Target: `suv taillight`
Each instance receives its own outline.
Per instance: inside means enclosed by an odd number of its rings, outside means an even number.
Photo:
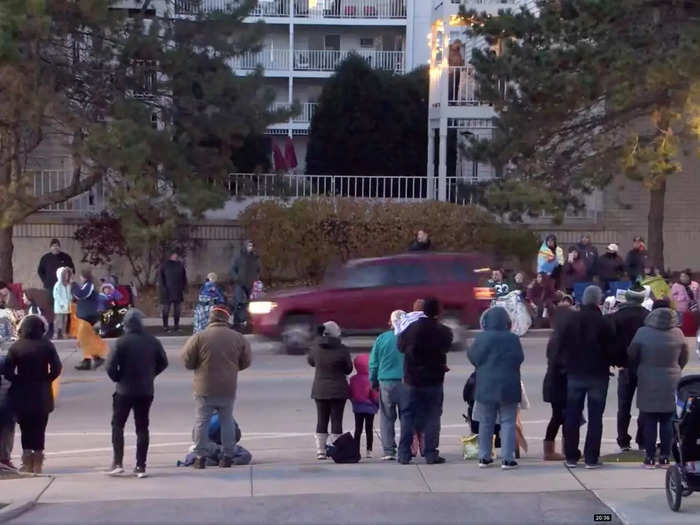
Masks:
[[[488,287],[474,287],[474,295],[475,299],[480,300],[492,300],[495,294],[493,289]]]

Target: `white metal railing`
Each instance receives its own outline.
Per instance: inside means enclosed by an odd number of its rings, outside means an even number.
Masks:
[[[295,0],[295,17],[321,18],[407,18],[406,0]]]
[[[405,59],[405,55],[404,51],[384,51],[364,49],[350,50],[300,50],[298,49],[294,51],[294,70],[299,71],[326,71],[331,72],[335,70],[340,63],[344,60],[352,53],[362,56],[372,67],[401,73],[404,71]]]
[[[447,67],[448,96],[448,104],[452,106],[457,105],[475,105],[479,104],[474,67],[470,66],[460,66],[456,67]]]
[[[250,70],[260,66],[267,70],[276,71],[285,71],[289,69],[289,58],[290,54],[288,49],[280,49],[266,48],[258,52],[247,52],[233,59],[233,67],[236,69]]]
[[[300,113],[292,118],[293,123],[310,123],[312,120],[316,110],[318,106],[318,103],[312,102],[301,103],[301,109]],[[285,102],[274,102],[272,108],[272,109],[277,110],[286,110],[290,108],[290,104]]]
[[[41,210],[43,212],[67,212],[90,213],[98,212],[105,208],[106,201],[105,184],[101,182],[89,190],[64,202],[51,205]],[[39,196],[68,187],[72,181],[72,172],[65,170],[42,170],[33,173],[33,192],[35,196]]]
[[[250,16],[271,17],[288,17],[290,14],[290,10],[291,0],[258,0],[257,6],[250,12]]]
[[[514,5],[518,3],[518,0],[450,0],[450,4],[455,4],[468,6],[473,5]]]

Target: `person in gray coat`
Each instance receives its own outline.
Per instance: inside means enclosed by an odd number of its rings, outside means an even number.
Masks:
[[[684,335],[677,325],[677,315],[669,308],[662,307],[654,310],[647,317],[643,326],[637,332],[628,349],[628,368],[636,371],[637,381],[637,405],[643,416],[644,425],[643,432],[646,454],[644,464],[649,468],[655,468],[655,458],[657,431],[658,426],[661,443],[659,466],[668,466],[672,440],[672,416],[675,409],[675,391],[681,376],[681,372],[688,361],[688,349]]]
[[[510,331],[510,319],[506,310],[501,307],[495,307],[485,311],[481,318],[482,333],[478,334],[468,352],[468,358],[476,368],[476,386],[475,399],[478,407],[480,468],[488,467],[493,461],[491,456],[492,446],[492,438],[497,417],[500,417],[502,448],[502,469],[512,469],[518,467],[515,458],[516,432],[516,421],[518,404],[521,400],[521,386],[520,367],[525,358],[519,338]]]

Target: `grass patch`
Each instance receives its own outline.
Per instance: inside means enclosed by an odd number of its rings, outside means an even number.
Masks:
[[[620,452],[603,456],[602,456],[601,460],[606,463],[642,463],[645,458],[645,452],[638,450],[632,450],[625,452]]]

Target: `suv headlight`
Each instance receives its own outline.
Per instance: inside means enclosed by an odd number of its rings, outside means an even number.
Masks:
[[[250,314],[257,315],[262,315],[269,314],[273,309],[277,307],[276,303],[268,301],[254,301],[249,303],[248,310]]]

